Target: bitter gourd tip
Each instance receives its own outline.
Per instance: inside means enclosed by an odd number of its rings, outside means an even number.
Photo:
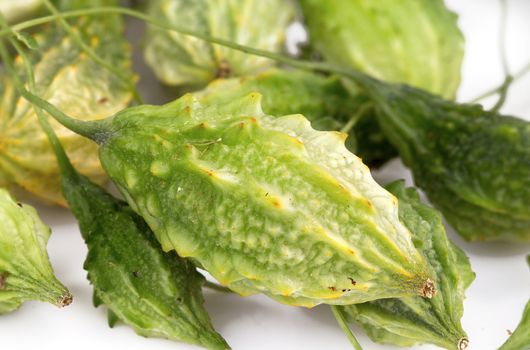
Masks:
[[[60,308],[62,308],[70,305],[73,301],[73,297],[71,293],[67,292],[61,296],[57,301],[56,305]]]
[[[430,298],[429,299],[435,296],[437,291],[436,292],[436,287],[435,283],[432,279],[428,278],[424,284],[422,288],[421,295],[426,298]]]
[[[463,350],[467,349],[468,345],[469,345],[469,341],[467,337],[462,337],[458,342],[458,350]]]

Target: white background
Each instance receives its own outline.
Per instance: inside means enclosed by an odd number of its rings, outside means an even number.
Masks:
[[[94,309],[91,300],[92,291],[82,267],[86,251],[75,221],[67,210],[36,205],[44,221],[52,227],[53,234],[49,244],[49,254],[58,277],[74,293],[75,301],[71,306],[60,310],[45,303],[29,302],[16,312],[0,317],[0,349],[12,350],[41,349],[126,349],[130,350],[199,349],[195,347],[159,339],[148,339],[137,336],[128,326],[120,325],[111,330],[107,325],[105,308]],[[216,328],[234,349],[305,349],[351,349],[326,306],[320,306],[310,310],[280,305],[262,296],[242,297],[205,291],[206,304]],[[507,330],[513,330],[519,321],[524,306],[530,296],[530,273],[524,258],[530,251],[530,245],[465,243],[449,229],[449,234],[468,254],[477,277],[467,293],[463,323],[471,341],[469,349],[478,350],[497,349],[508,337]],[[460,25],[466,37],[466,55],[459,99],[465,102],[503,81],[498,44],[499,2],[494,0],[447,0],[448,5],[460,15]],[[530,59],[530,0],[510,0],[509,24],[507,44],[510,67],[516,72]],[[514,84],[503,112],[530,119],[530,75]],[[374,175],[382,184],[398,178],[406,178],[411,185],[410,175],[397,160]],[[150,79],[139,82],[143,92],[149,96],[162,94],[164,99],[171,94],[157,85]],[[365,349],[398,349],[393,347],[373,344],[359,329],[353,328]],[[426,345],[413,349],[436,349]],[[485,103],[490,106],[494,99]]]

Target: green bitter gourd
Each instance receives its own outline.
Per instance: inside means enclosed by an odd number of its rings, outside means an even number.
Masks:
[[[432,299],[417,297],[409,297],[384,299],[342,307],[349,320],[359,325],[373,341],[401,346],[410,346],[420,343],[431,343],[447,349],[462,350],[466,348],[469,342],[466,333],[462,328],[460,320],[463,314],[464,293],[475,277],[466,254],[448,239],[439,213],[422,203],[416,190],[412,188],[405,188],[404,183],[399,181],[385,187],[399,199],[399,214],[402,221],[411,232],[414,244],[425,257],[435,278],[438,292]]]
[[[72,301],[72,296],[64,286],[58,281],[53,272],[46,249],[47,242],[50,236],[50,229],[42,222],[34,208],[28,205],[17,202],[5,189],[0,189],[0,314],[15,310],[24,302],[30,300],[37,300],[51,303],[61,307],[69,305]]]

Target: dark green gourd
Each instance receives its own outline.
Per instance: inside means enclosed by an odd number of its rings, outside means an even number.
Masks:
[[[88,273],[88,278],[94,286],[94,301],[96,306],[103,304],[109,308],[109,324],[111,328],[119,319],[131,326],[138,334],[148,337],[160,337],[200,345],[210,349],[228,349],[229,347],[222,337],[214,330],[208,315],[203,306],[204,302],[201,289],[205,279],[199,274],[191,261],[181,258],[174,252],[163,252],[153,233],[143,219],[139,216],[124,202],[113,197],[86,177],[78,174],[69,161],[62,147],[50,128],[44,124],[57,156],[62,177],[61,182],[64,196],[78,221],[82,235],[88,247],[88,253],[84,266]]]
[[[98,142],[102,164],[132,208],[143,216],[166,251],[175,250],[180,256],[192,258],[224,285],[242,294],[264,293],[287,304],[311,306],[321,303],[348,304],[381,298],[411,295],[433,296],[436,291],[425,261],[413,244],[409,232],[398,218],[397,199],[373,180],[367,167],[344,147],[344,133],[314,131],[303,116],[270,117],[262,113],[259,94],[252,94],[227,104],[202,105],[193,95],[187,95],[165,106],[140,106],[124,110],[112,118],[95,122],[83,122],[72,120],[46,102],[26,93],[29,99],[45,108],[66,125]]]
[[[418,89],[403,85],[391,85],[359,75],[355,80],[366,87],[376,106],[378,120],[386,136],[398,150],[403,161],[412,171],[416,185],[425,191],[432,203],[441,210],[448,222],[467,240],[530,241],[530,123],[524,120],[487,111],[478,105],[457,104],[440,98]]]
[[[461,325],[463,310],[464,293],[475,277],[466,254],[447,238],[440,215],[433,209],[422,203],[416,190],[412,188],[405,188],[404,183],[399,181],[385,187],[399,199],[399,214],[402,221],[412,233],[413,243],[425,257],[435,278],[438,291],[434,298],[428,299],[414,296],[410,297],[383,299],[355,305],[344,306],[343,309],[349,320],[359,325],[373,341],[401,346],[410,346],[420,343],[431,343],[447,349],[462,350],[468,346],[468,338]]]

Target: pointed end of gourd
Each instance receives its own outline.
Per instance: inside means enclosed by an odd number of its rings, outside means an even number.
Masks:
[[[437,291],[436,288],[435,282],[432,279],[428,278],[422,286],[421,293],[422,296],[426,298],[430,299],[435,296]]]
[[[60,308],[62,308],[70,305],[73,301],[73,297],[71,293],[67,292],[64,294],[57,300],[56,305]]]
[[[463,350],[467,349],[467,348],[469,344],[469,339],[467,337],[463,337],[461,338],[460,338],[457,345],[458,349],[459,350]]]

